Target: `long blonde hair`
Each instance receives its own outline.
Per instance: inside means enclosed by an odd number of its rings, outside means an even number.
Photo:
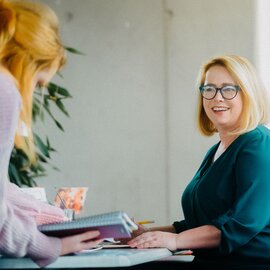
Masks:
[[[20,114],[20,119],[25,124],[30,134],[27,139],[17,134],[15,140],[15,145],[25,151],[32,162],[35,160],[35,152],[31,128],[32,124],[32,104],[34,84],[34,79],[40,71],[53,68],[57,70],[61,68],[65,61],[65,50],[59,36],[58,21],[56,14],[47,6],[40,3],[22,0],[0,0],[0,64],[9,71],[15,79],[22,98],[22,110]]]
[[[239,135],[249,131],[255,128],[260,124],[266,124],[269,120],[269,96],[255,69],[252,65],[246,58],[236,55],[225,55],[223,56],[215,57],[204,64],[200,71],[197,82],[197,88],[198,90],[200,85],[204,84],[207,72],[212,66],[219,65],[225,67],[235,81],[240,87],[243,100],[243,107],[240,125],[237,130],[233,131],[233,134],[237,134]],[[211,136],[216,132],[216,129],[206,114],[203,107],[203,99],[200,95],[198,102],[197,111],[198,109],[197,117],[198,125],[200,130],[204,135]]]

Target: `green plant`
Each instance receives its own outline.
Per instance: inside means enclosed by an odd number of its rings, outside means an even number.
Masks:
[[[34,164],[30,164],[28,157],[22,150],[15,147],[13,148],[9,165],[9,180],[19,186],[27,186],[31,187],[36,185],[35,179],[38,177],[46,176],[46,166],[50,166],[57,170],[59,169],[50,163],[51,157],[51,153],[57,151],[52,146],[47,135],[45,139],[42,138],[34,131],[34,141],[37,152],[37,162]],[[64,100],[71,97],[71,96],[68,90],[53,83],[49,83],[46,88],[42,90],[38,88],[35,90],[33,98],[33,122],[44,121],[46,115],[50,117],[58,128],[62,131],[64,131],[63,127],[57,119],[51,109],[53,103],[60,112],[69,117],[69,115],[64,105]],[[82,53],[73,48],[67,47],[66,51],[76,54],[82,54]]]
[[[44,140],[34,131],[34,142],[36,147],[37,153],[37,162],[31,165],[27,156],[21,149],[14,147],[12,152],[9,167],[9,173],[10,181],[20,186],[36,186],[35,178],[47,175],[45,166],[50,165],[51,153],[56,150],[52,147],[48,137]],[[71,97],[70,93],[65,89],[55,84],[51,83],[42,91],[46,91],[43,93],[38,89],[34,92],[33,103],[33,122],[44,121],[45,113],[53,120],[56,125],[60,130],[64,131],[63,127],[53,114],[51,110],[51,104],[54,103],[59,110],[67,116],[69,116],[67,111],[64,105],[63,100]],[[52,167],[56,169],[56,167]]]

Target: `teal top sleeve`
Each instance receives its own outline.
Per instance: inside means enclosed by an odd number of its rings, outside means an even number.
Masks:
[[[270,253],[270,141],[270,131],[262,125],[254,130],[238,137],[220,157],[213,163],[213,157],[218,145],[211,148],[198,171],[183,193],[182,202],[186,223],[188,228],[198,227],[202,225],[211,224],[221,230],[222,237],[220,246],[217,250],[218,254],[222,256],[231,256],[245,258],[268,258]]]
[[[184,231],[188,229],[187,228],[185,220],[180,220],[182,221],[176,221],[173,223],[173,227],[174,227],[176,233],[179,233]]]

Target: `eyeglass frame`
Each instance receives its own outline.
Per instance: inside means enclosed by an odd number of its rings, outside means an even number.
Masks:
[[[219,91],[221,95],[223,98],[223,99],[227,100],[231,100],[235,98],[236,97],[238,93],[241,89],[239,85],[226,85],[222,87],[219,88],[214,86],[215,85],[200,85],[199,89],[201,94],[203,98],[207,100],[211,100],[215,98],[217,94],[218,90]],[[213,97],[211,98],[207,98],[203,96],[204,89],[202,89],[206,86],[210,86],[214,88],[216,92],[215,93]],[[235,88],[235,96],[234,96],[231,98],[225,98],[222,91],[225,87],[229,87],[228,86]]]

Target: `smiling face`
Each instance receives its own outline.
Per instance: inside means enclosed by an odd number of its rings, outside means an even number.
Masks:
[[[240,90],[233,99],[229,100],[224,99],[219,91],[218,91],[216,95],[212,100],[208,100],[203,98],[203,107],[207,116],[211,121],[214,125],[219,133],[225,133],[235,130],[239,125],[241,118],[241,114],[243,106],[243,102]],[[210,67],[206,74],[204,85],[208,85],[209,84],[214,86],[220,88],[226,85],[235,85],[237,84],[232,77],[225,67],[219,65],[215,65]]]

